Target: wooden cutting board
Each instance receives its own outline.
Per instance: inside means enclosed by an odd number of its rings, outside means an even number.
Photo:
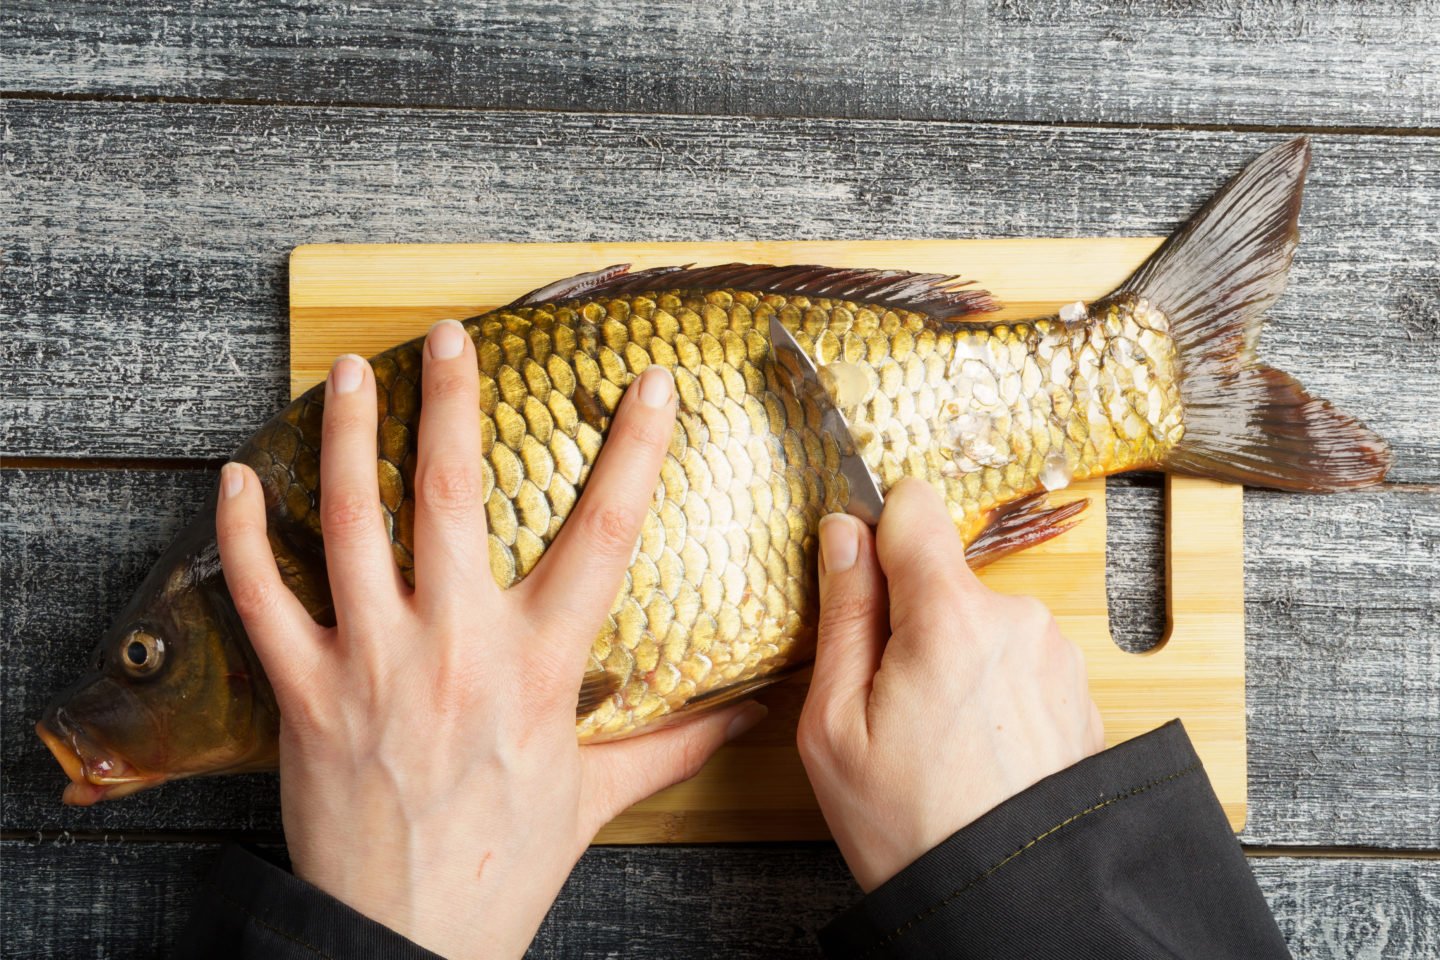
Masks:
[[[322,379],[335,356],[346,351],[368,356],[425,332],[436,319],[473,316],[556,279],[623,261],[639,268],[668,264],[742,261],[904,269],[962,275],[996,294],[1007,306],[996,318],[1045,315],[1067,301],[1097,299],[1116,287],[1161,243],[1159,238],[924,241],[366,245],[330,244],[298,246],[290,260],[292,396]],[[1247,814],[1241,487],[1173,476],[1167,482],[1168,634],[1157,648],[1140,656],[1122,651],[1111,640],[1107,611],[1104,483],[1091,481],[1065,491],[1065,497],[1090,496],[1092,504],[1076,528],[1055,540],[984,569],[981,578],[995,590],[1036,595],[1049,605],[1065,631],[1086,653],[1093,695],[1105,719],[1108,744],[1124,741],[1177,716],[1183,719],[1233,827],[1239,831]],[[601,833],[599,843],[635,843],[822,839],[828,836],[793,745],[794,726],[804,695],[804,677],[761,695],[773,712],[756,730],[719,753],[700,775],[627,811]]]

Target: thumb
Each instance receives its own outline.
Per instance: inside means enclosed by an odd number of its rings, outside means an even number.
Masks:
[[[938,598],[981,588],[979,582],[967,565],[964,546],[944,501],[934,487],[922,480],[907,477],[894,486],[889,493],[877,532],[879,562],[892,585],[891,598],[896,607],[926,607]]]
[[[878,670],[889,629],[887,584],[876,557],[874,538],[869,528],[856,518],[842,514],[832,514],[822,518],[819,529],[820,551],[820,609],[815,666],[806,706],[829,713],[831,708],[867,702],[874,673]]]
[[[750,729],[766,716],[768,709],[755,701],[699,715],[693,719],[630,739],[584,746],[581,750],[585,784],[584,809],[598,816],[591,834],[630,806],[666,788],[695,776],[721,747]]]

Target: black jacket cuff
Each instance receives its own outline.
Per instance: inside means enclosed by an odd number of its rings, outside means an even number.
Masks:
[[[1289,957],[1289,953],[1182,725],[1176,721],[1096,755],[1033,785],[942,842],[820,932],[826,955],[835,958],[1088,958]]]
[[[189,923],[178,942],[175,955],[182,958],[264,958],[268,960],[318,960],[322,958],[355,958],[359,960],[442,960],[438,956],[248,850],[234,845],[224,851],[200,893]]]

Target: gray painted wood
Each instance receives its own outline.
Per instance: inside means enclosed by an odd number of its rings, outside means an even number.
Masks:
[[[15,394],[0,448],[13,455],[221,457],[283,401],[286,362],[285,256],[298,243],[333,241],[930,237],[1165,233],[1175,227],[1235,170],[1278,137],[1208,132],[1151,132],[899,122],[763,120],[30,101],[3,102],[13,232],[0,289],[9,304],[0,368]],[[1396,480],[1440,480],[1440,448],[1432,422],[1440,380],[1440,141],[1431,137],[1318,137],[1293,284],[1276,309],[1262,352],[1337,403],[1369,421],[1397,446]]]
[[[11,90],[316,102],[638,112],[898,118],[1343,126],[1434,126],[1440,118],[1440,67],[1433,53],[1440,7],[1432,0],[1328,0],[1324,3],[1279,4],[1265,0],[1103,0],[904,0],[881,4],[690,2],[686,0],[617,0],[583,9],[536,0],[488,0],[437,4],[310,2],[63,3],[14,0],[0,19],[0,84]]]
[[[1273,493],[1246,492],[1248,730],[1250,749],[1250,821],[1243,838],[1263,843],[1360,842],[1373,818],[1405,818],[1404,846],[1440,849],[1440,639],[1436,632],[1436,614],[1440,609],[1440,496],[1433,491],[1412,499],[1382,491],[1325,503]]]
[[[833,846],[819,844],[670,848],[594,848],[583,857],[528,953],[533,960],[586,957],[666,958],[814,958],[814,933],[859,896]],[[11,841],[0,844],[0,863],[8,891],[0,933],[0,952],[12,960],[61,956],[162,956],[183,926],[198,888],[219,848],[206,843],[40,842]],[[1310,960],[1406,960],[1437,955],[1440,941],[1440,861],[1415,859],[1343,859],[1255,858],[1250,863],[1295,957]]]
[[[1253,843],[1440,849],[1440,648],[1433,635],[1433,613],[1440,601],[1440,492],[1395,488],[1326,498],[1251,492],[1246,502],[1251,819],[1243,838]],[[3,829],[133,832],[213,830],[279,832],[275,786],[269,777],[245,776],[179,783],[84,810],[59,805],[63,775],[30,729],[48,697],[78,673],[96,639],[174,532],[201,506],[213,478],[200,471],[26,470],[1,472],[5,522],[0,609],[7,627],[3,640],[3,753],[7,762]],[[1162,566],[1154,549],[1161,502],[1145,487],[1116,484],[1111,501],[1111,592],[1115,621],[1154,619]]]

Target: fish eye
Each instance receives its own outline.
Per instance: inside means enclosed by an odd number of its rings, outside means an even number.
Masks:
[[[142,630],[136,630],[127,635],[121,646],[121,661],[127,672],[134,676],[147,676],[159,669],[164,657],[164,643],[160,638]]]

